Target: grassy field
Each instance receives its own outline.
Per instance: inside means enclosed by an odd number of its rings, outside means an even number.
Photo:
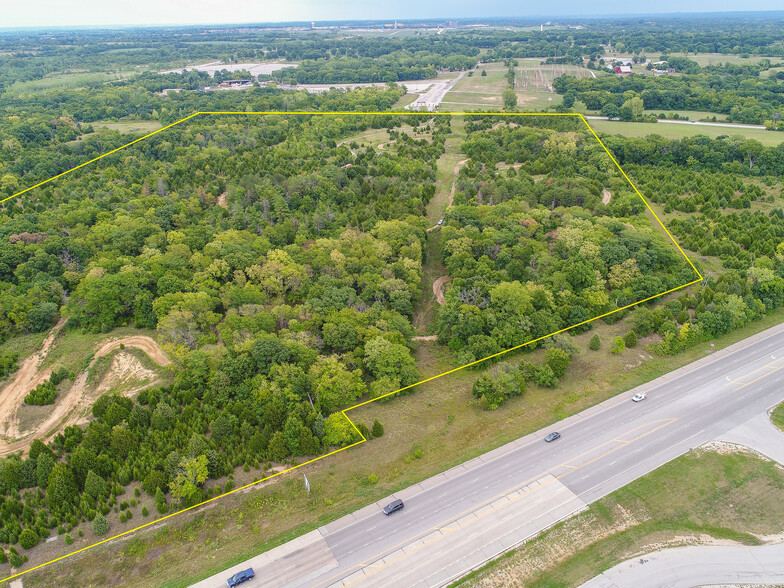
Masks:
[[[91,124],[94,129],[106,128],[106,129],[119,131],[121,133],[150,133],[163,127],[159,121],[149,120],[122,120],[120,121],[97,121]]]
[[[307,499],[299,472],[284,475],[261,489],[227,496],[212,505],[168,521],[165,525],[133,534],[134,556],[127,555],[128,540],[115,541],[25,576],[25,586],[75,586],[111,584],[121,586],[184,586],[275,546],[410,485],[695,360],[711,352],[710,343],[701,344],[676,357],[653,357],[644,351],[645,341],[615,357],[609,351],[611,339],[629,329],[622,321],[612,326],[598,321],[594,330],[574,338],[582,350],[556,390],[534,388],[495,411],[480,411],[469,392],[478,372],[462,371],[422,385],[408,395],[352,410],[351,419],[370,425],[377,417],[387,430],[383,437],[306,466],[313,493]],[[421,344],[416,357],[423,378],[456,367],[451,353],[431,342]],[[784,310],[779,311],[714,342],[716,350],[784,320]],[[597,352],[587,350],[588,339],[597,332],[604,346]],[[374,485],[367,480],[371,472],[379,477]],[[527,359],[539,360],[539,350]],[[54,550],[57,542],[47,546]]]
[[[784,141],[784,133],[764,130],[722,127],[715,127],[699,125],[656,123],[640,123],[589,119],[589,124],[598,133],[617,134],[632,137],[643,137],[654,134],[667,138],[676,139],[698,135],[704,135],[710,137],[741,135],[748,138],[753,138],[768,146],[776,146]]]
[[[577,586],[620,562],[661,548],[700,543],[737,542],[748,545],[761,545],[763,536],[784,532],[784,503],[780,500],[784,477],[784,470],[776,464],[747,453],[732,452],[720,447],[719,451],[697,450],[680,457],[591,505],[589,509],[552,528],[529,542],[453,585],[468,587],[521,586],[532,587]]]
[[[136,72],[101,73],[87,72],[82,72],[78,73],[62,73],[50,75],[40,79],[21,82],[16,82],[8,88],[8,93],[15,95],[29,94],[54,90],[69,89],[73,89],[126,78],[129,75]]]

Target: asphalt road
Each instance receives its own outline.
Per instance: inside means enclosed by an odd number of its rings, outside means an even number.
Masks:
[[[308,540],[286,545],[198,584],[202,588],[219,586],[235,571],[253,564],[258,579],[244,586],[440,586],[531,536],[672,459],[735,428],[784,398],[784,326],[778,326],[643,386],[649,398],[637,404],[630,400],[636,389],[567,419],[558,425],[526,437],[391,497],[405,499],[406,509],[387,518],[380,511],[387,499],[309,534]],[[557,429],[563,437],[552,443],[542,442],[543,435]]]

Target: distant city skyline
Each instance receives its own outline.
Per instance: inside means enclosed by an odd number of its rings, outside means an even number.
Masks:
[[[262,0],[235,0],[228,2],[213,0],[136,0],[132,2],[106,2],[102,0],[34,0],[29,2],[7,2],[3,9],[0,28],[23,27],[127,26],[140,25],[189,25],[326,21],[343,20],[445,19],[511,17],[528,18],[570,16],[597,16],[665,14],[688,11],[688,13],[738,11],[739,5],[731,0],[694,0],[685,4],[679,0],[663,0],[654,4],[636,4],[613,0],[594,5],[574,0],[558,0],[546,3],[524,3],[507,0],[432,0],[426,3],[418,0],[399,0],[395,3],[361,0],[292,0],[285,2]],[[742,5],[744,11],[781,10],[778,0],[753,0]]]

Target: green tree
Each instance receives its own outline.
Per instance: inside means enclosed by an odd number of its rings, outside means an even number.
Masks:
[[[556,378],[561,378],[565,375],[567,367],[571,362],[570,355],[564,350],[557,348],[551,348],[546,351],[545,356],[545,360],[548,366],[552,369],[553,373]]]
[[[346,416],[339,412],[336,412],[327,417],[325,424],[325,433],[323,441],[326,446],[344,446],[350,444],[358,439],[356,432]]]
[[[598,334],[594,334],[590,340],[589,344],[589,348],[595,351],[600,349],[601,345],[601,341]]]
[[[637,337],[635,331],[631,329],[624,337],[624,343],[626,347],[630,348],[634,348],[637,344]]]
[[[622,337],[618,336],[614,340],[611,350],[612,353],[618,355],[625,349],[625,342]]]
[[[183,504],[190,504],[200,496],[200,487],[208,477],[207,459],[205,455],[198,455],[200,456],[189,458],[184,458],[180,461],[177,473],[174,479],[170,485],[170,489],[172,497],[178,500]]]
[[[76,482],[72,470],[65,465],[60,463],[56,463],[53,468],[49,476],[47,485],[46,496],[47,503],[50,508],[55,510],[66,509],[75,504],[78,498],[78,491]]]
[[[156,505],[157,509],[160,514],[165,514],[169,509],[166,499],[166,497],[164,493],[160,487],[158,487],[155,492],[155,497]]]
[[[373,437],[377,438],[383,436],[384,432],[384,428],[382,424],[376,419],[375,419],[371,430]]]
[[[22,532],[19,537],[20,546],[24,549],[28,550],[36,546],[39,541],[39,537],[37,533],[33,530],[29,528],[25,528]]]
[[[110,526],[108,521],[102,514],[98,513],[93,520],[92,523],[93,530],[96,535],[99,536],[105,535],[109,530]]]
[[[97,474],[93,470],[89,470],[86,479],[84,488],[86,493],[94,498],[101,496],[106,492],[106,488],[105,481]]]
[[[336,356],[325,357],[319,358],[315,365],[311,368],[310,373],[313,379],[313,390],[323,413],[328,414],[343,406],[350,404],[366,392],[366,387],[362,379],[362,372],[358,370],[350,371],[340,362]]]
[[[267,450],[267,454],[272,461],[281,462],[289,455],[289,452],[284,434],[280,431],[276,431],[271,438]]]
[[[551,367],[546,363],[536,366],[534,374],[534,380],[539,386],[552,388],[556,387],[558,383],[558,379],[555,375]]]
[[[504,109],[508,111],[512,111],[516,108],[517,104],[517,96],[514,90],[507,88],[502,91],[502,97],[503,105]]]

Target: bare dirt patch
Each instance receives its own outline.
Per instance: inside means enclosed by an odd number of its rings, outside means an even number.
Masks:
[[[602,198],[602,202],[606,205],[610,203],[612,195],[610,191],[605,188],[602,192],[603,196]]]
[[[100,394],[108,391],[114,388],[133,386],[132,391],[126,393],[133,393],[133,390],[137,390],[140,386],[144,387],[156,379],[156,373],[144,367],[138,359],[132,355],[121,350],[112,358],[112,362],[108,372],[101,381],[96,389],[96,393]]]
[[[20,367],[0,393],[0,435],[6,438],[12,438],[18,435],[18,424],[17,409],[23,402],[24,398],[29,392],[48,378],[51,372],[51,368],[41,371],[37,370],[46,356],[60,330],[65,323],[65,319],[60,319],[50,332],[44,341],[40,351],[31,355],[23,361]]]
[[[89,369],[97,359],[122,347],[135,347],[145,352],[153,361],[162,366],[172,363],[154,340],[146,336],[133,336],[103,343],[95,352],[88,368],[80,373],[69,390],[58,398],[48,416],[29,430],[21,431],[16,428],[11,428],[17,420],[16,413],[26,394],[48,376],[52,369],[37,372],[37,368],[44,360],[60,327],[65,323],[62,319],[55,327],[45,341],[41,351],[27,359],[25,364],[29,361],[32,367],[23,365],[25,371],[11,395],[4,393],[0,400],[0,423],[9,423],[5,429],[14,433],[5,435],[6,439],[0,440],[0,456],[26,450],[34,438],[41,438],[47,441],[63,428],[75,424],[85,422],[93,401],[107,383],[153,374],[153,378],[144,387],[154,382],[154,372],[143,367],[138,360],[129,354],[117,354],[131,359],[121,359],[115,358],[109,371],[94,394],[86,394],[86,386]],[[21,367],[9,387],[14,384],[22,371]],[[122,373],[125,368],[131,369],[131,374]],[[138,391],[138,387],[131,391]]]
[[[228,193],[224,192],[223,193],[219,195],[216,202],[217,206],[219,206],[225,209],[227,209],[227,194]]]
[[[439,304],[443,304],[445,300],[443,291],[442,286],[453,279],[449,276],[443,276],[436,279],[433,284],[433,292]]]

